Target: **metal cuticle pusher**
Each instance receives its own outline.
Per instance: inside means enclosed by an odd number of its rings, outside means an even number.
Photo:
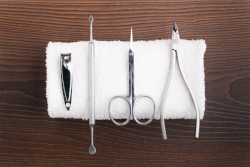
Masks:
[[[91,132],[91,145],[89,149],[89,153],[91,154],[95,154],[96,153],[96,149],[94,146],[93,134],[95,122],[95,62],[94,47],[94,43],[92,33],[92,24],[94,20],[92,16],[92,14],[89,19],[90,23],[90,37],[88,54],[88,61],[89,79],[88,77],[89,85],[89,121]]]

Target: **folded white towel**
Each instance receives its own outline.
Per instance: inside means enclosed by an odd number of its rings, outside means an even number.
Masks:
[[[46,52],[47,54],[46,64],[47,70],[47,83],[46,91],[48,106],[48,113],[51,118],[76,118],[89,119],[88,106],[88,42],[58,43],[49,42],[47,48]],[[128,94],[128,60],[129,42],[113,41],[95,41],[95,118],[101,120],[110,118],[107,110],[109,101],[113,96]],[[160,119],[160,113],[159,109],[166,82],[167,82],[170,66],[171,40],[157,40],[155,41],[138,41],[133,43],[134,47],[135,77],[135,95],[148,95],[155,101],[156,107],[155,119]],[[183,66],[183,70],[196,98],[199,109],[201,119],[203,119],[205,107],[204,62],[203,59],[206,48],[205,40],[180,40],[179,47],[179,60]],[[165,119],[177,119],[179,118],[192,119],[196,118],[195,110],[191,98],[179,71],[178,65],[174,70],[165,106]],[[61,53],[71,53],[73,68],[73,77],[72,100],[70,111],[65,108],[62,92],[60,73],[60,57]],[[136,110],[136,116],[139,118],[150,118],[152,114],[152,105],[148,105],[147,101],[142,100]],[[116,118],[126,118],[129,108],[119,101],[111,106],[114,111],[112,115]]]

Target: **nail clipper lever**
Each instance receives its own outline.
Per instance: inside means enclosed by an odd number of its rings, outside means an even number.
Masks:
[[[60,65],[61,75],[61,79],[63,95],[65,104],[65,106],[69,112],[71,106],[72,94],[72,85],[73,81],[72,68],[71,55],[70,53],[68,54],[61,54]]]

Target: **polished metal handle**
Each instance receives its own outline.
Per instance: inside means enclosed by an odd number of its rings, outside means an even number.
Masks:
[[[95,124],[95,66],[94,49],[94,44],[93,42],[89,42],[89,51],[88,62],[89,60],[88,66],[89,64],[88,71],[89,71],[88,76],[88,85],[89,93],[88,91],[89,101],[89,124],[91,125]]]
[[[180,60],[179,62],[178,52],[175,50],[173,50],[172,53],[177,56],[174,57],[176,57],[179,65],[180,72],[182,76],[187,88],[188,88],[190,96],[191,96],[195,109],[196,113],[196,128],[195,137],[198,138],[199,138],[200,124],[200,114],[196,100],[192,90],[186,78],[182,69],[182,66]]]

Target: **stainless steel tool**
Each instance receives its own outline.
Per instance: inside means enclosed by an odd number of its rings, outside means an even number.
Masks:
[[[63,94],[65,105],[68,111],[70,110],[72,97],[72,87],[73,79],[72,70],[71,53],[67,53],[69,54],[61,54],[60,65],[61,77],[61,81]]]
[[[94,47],[94,43],[92,33],[92,24],[94,20],[92,16],[92,14],[89,19],[90,23],[90,37],[88,55],[88,68],[89,72],[88,76],[89,86],[89,121],[91,132],[91,145],[89,149],[89,153],[91,154],[95,154],[96,153],[96,149],[94,146],[93,134],[95,122],[95,62]]]
[[[111,120],[117,125],[122,126],[127,124],[131,119],[133,116],[133,118],[138,124],[142,125],[146,125],[150,123],[153,120],[155,112],[155,103],[153,99],[151,97],[147,96],[135,96],[134,91],[134,60],[133,43],[133,39],[132,26],[131,28],[130,40],[129,59],[129,95],[127,96],[116,96],[111,99],[109,103],[108,109]],[[120,123],[114,120],[114,118],[112,117],[110,109],[112,101],[118,98],[119,98],[123,99],[129,104],[129,108],[130,110],[128,119],[124,122]],[[149,98],[153,103],[153,111],[152,116],[148,121],[144,122],[139,121],[135,116],[134,112],[134,108],[139,99],[141,99],[142,98]]]
[[[162,99],[161,108],[161,124],[163,139],[166,140],[167,138],[165,127],[164,116],[164,107],[167,96],[169,86],[171,82],[171,78],[175,64],[176,59],[177,60],[180,72],[188,90],[194,104],[196,113],[196,130],[195,137],[197,138],[199,137],[200,123],[200,114],[199,112],[197,103],[193,93],[190,86],[189,85],[187,80],[182,69],[181,63],[180,63],[178,55],[178,45],[180,40],[179,33],[179,32],[176,24],[174,20],[172,28],[172,49],[171,62],[170,66],[171,66],[169,74],[169,77],[167,81]]]

